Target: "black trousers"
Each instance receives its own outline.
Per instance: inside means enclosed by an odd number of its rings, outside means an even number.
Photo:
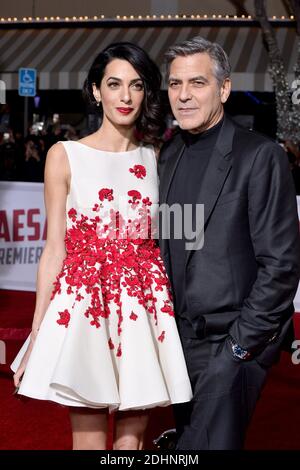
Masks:
[[[254,360],[244,361],[233,357],[226,335],[210,336],[203,339],[186,337],[181,334],[181,339],[191,381],[194,396],[191,402],[174,406],[174,412],[178,437],[177,450],[237,450],[243,448],[247,428],[266,378],[268,370]]]

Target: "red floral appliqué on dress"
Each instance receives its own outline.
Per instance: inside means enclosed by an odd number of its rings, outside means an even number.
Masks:
[[[67,212],[71,225],[67,230],[65,238],[65,244],[67,255],[64,261],[62,270],[55,281],[51,299],[60,294],[64,288],[68,295],[73,296],[73,301],[85,301],[86,305],[84,314],[93,327],[100,328],[102,323],[101,319],[108,319],[112,309],[118,315],[117,333],[121,340],[123,318],[121,293],[125,289],[129,297],[135,298],[138,304],[142,306],[147,314],[151,315],[155,324],[157,324],[157,299],[154,293],[166,289],[171,299],[170,286],[156,241],[151,236],[151,215],[150,210],[151,202],[148,196],[143,198],[138,190],[132,190],[127,192],[130,198],[127,203],[133,204],[136,211],[136,217],[126,222],[120,213],[112,208],[109,212],[111,221],[104,224],[99,216],[91,217],[78,213],[73,207]],[[113,201],[113,189],[103,188],[99,192],[99,200]],[[56,322],[61,325],[68,326],[70,319],[70,313],[67,309],[62,312],[58,312],[60,317]],[[167,300],[159,310],[167,315],[174,316],[171,300]],[[116,353],[117,358],[122,355],[122,346],[120,340]],[[134,323],[137,319],[138,315],[131,310],[130,318]],[[107,345],[111,349],[117,349],[110,338]],[[159,337],[161,342],[164,340],[164,331]],[[63,277],[67,287],[63,286],[62,281]],[[99,210],[96,203],[93,209]]]
[[[117,357],[120,357],[122,354],[122,349],[121,344],[120,342],[117,350],[117,355],[116,353]]]
[[[165,338],[165,331],[162,331],[161,335],[158,337],[158,341],[163,342]]]
[[[134,165],[134,167],[129,169],[129,170],[132,174],[133,172],[135,176],[140,179],[144,179],[146,175],[146,170],[144,166],[142,165]]]
[[[147,198],[142,199],[143,204],[147,206],[151,206],[152,204],[152,203],[149,198],[150,197],[145,197]]]
[[[60,316],[60,319],[58,320],[57,321],[58,324],[63,325],[67,328],[70,320],[70,314],[68,310],[66,309],[62,312],[58,312]]]
[[[138,317],[138,315],[137,315],[132,311],[129,318],[132,320],[136,321]]]
[[[165,300],[167,301],[164,301],[165,306],[161,308],[161,311],[165,313],[167,313],[171,316],[174,316],[174,313],[173,308],[170,301],[169,300]]]
[[[75,222],[77,214],[77,211],[73,208],[72,208],[68,211],[68,215],[70,219],[74,222]]]
[[[106,198],[108,201],[112,201],[114,199],[113,194],[113,190],[111,189],[106,188],[102,188],[98,193],[100,201],[104,201]]]
[[[134,209],[138,206],[142,197],[141,193],[139,191],[135,190],[131,190],[127,193],[129,197],[131,197],[132,198],[128,200],[128,203],[132,205],[130,206]]]

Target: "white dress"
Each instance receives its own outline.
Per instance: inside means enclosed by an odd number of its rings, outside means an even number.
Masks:
[[[64,405],[97,408],[108,407],[110,411],[115,410],[141,409],[190,401],[192,392],[179,336],[176,325],[168,280],[153,232],[158,210],[158,180],[155,154],[152,146],[141,146],[135,150],[124,152],[110,152],[94,149],[79,142],[68,141],[62,143],[67,153],[71,171],[71,183],[67,203],[66,259],[55,283],[51,301],[43,319],[18,392],[23,395],[37,399],[50,400]],[[12,370],[16,371],[29,343],[28,337],[11,366]]]

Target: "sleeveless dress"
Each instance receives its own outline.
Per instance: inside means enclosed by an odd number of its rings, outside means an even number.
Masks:
[[[141,146],[135,150],[124,152],[109,152],[95,149],[76,141],[61,142],[67,154],[71,171],[71,184],[66,206],[67,226],[65,241],[67,255],[55,283],[50,303],[42,322],[21,383],[18,393],[36,399],[50,400],[64,405],[97,408],[108,407],[110,411],[116,410],[142,409],[190,401],[192,393],[182,348],[175,321],[169,283],[155,238],[155,223],[158,212],[158,180],[155,153],[152,146]],[[11,366],[12,370],[16,371],[29,343],[29,336]]]

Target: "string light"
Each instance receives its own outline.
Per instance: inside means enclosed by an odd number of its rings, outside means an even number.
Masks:
[[[217,14],[213,14],[210,16],[206,14],[202,15],[196,14],[186,15],[188,14],[163,15],[165,14],[157,15],[148,15],[143,16],[141,15],[136,16],[134,15],[116,15],[114,19],[119,20],[127,21],[132,20],[159,20],[163,21],[168,20],[185,20],[189,19],[193,20],[198,19],[211,20],[224,20],[222,19],[238,21],[247,19],[252,21],[253,17],[250,15],[246,15],[242,14],[241,16],[233,15],[235,16]],[[1,17],[0,20],[2,23],[7,22],[7,23],[16,22],[36,22],[43,21],[47,22],[62,21],[68,22],[73,21],[77,21],[100,20],[104,20],[106,15],[95,15],[90,17],[86,15],[87,16],[74,16],[68,17],[68,16],[61,18],[60,16],[42,17],[24,17],[20,18],[14,17],[6,17],[8,18]],[[274,15],[269,18],[274,21],[280,20],[287,21],[294,21],[295,19],[294,15],[286,16],[285,15],[279,16]]]

